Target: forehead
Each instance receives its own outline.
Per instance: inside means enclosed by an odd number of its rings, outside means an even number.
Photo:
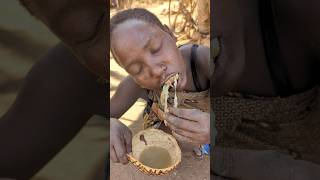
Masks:
[[[111,35],[111,45],[115,53],[118,54],[119,52],[123,52],[128,50],[131,51],[137,51],[143,48],[143,47],[147,41],[151,38],[158,36],[163,32],[158,26],[154,25],[152,25],[141,20],[133,19],[132,20],[128,20],[116,26]]]

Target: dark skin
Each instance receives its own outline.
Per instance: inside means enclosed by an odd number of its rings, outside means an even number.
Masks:
[[[82,22],[90,29],[86,31],[94,31],[95,27],[92,23],[98,20],[103,14],[102,12],[105,7],[104,1],[98,0],[91,1],[85,0],[81,1],[77,1],[76,5],[72,5],[71,1],[46,1],[48,0],[36,1],[30,0],[29,4],[35,12],[36,16],[49,26],[48,27],[60,37],[68,48],[64,46],[56,47],[58,50],[53,50],[54,54],[60,55],[50,61],[56,61],[56,59],[61,59],[70,62],[68,70],[61,71],[61,68],[56,67],[60,70],[61,76],[69,71],[73,68],[80,68],[79,72],[81,79],[81,88],[71,92],[73,93],[90,92],[91,97],[97,95],[101,103],[103,94],[99,93],[103,88],[102,86],[96,88],[93,93],[85,88],[95,79],[93,75],[87,71],[83,67],[79,66],[79,62],[92,72],[106,78],[105,70],[101,67],[104,67],[105,57],[109,56],[103,52],[107,49],[106,44],[100,41],[107,38],[97,38],[100,42],[92,40],[92,45],[89,49],[89,43],[85,42],[78,44],[75,43],[87,39],[92,39],[97,36],[104,36],[102,32],[91,37],[84,37],[90,33],[82,31],[84,28],[74,28],[83,35],[72,35],[75,30],[71,30],[72,27],[77,27],[77,22]],[[2,152],[6,152],[5,156],[1,156],[0,162],[6,162],[9,158],[13,168],[8,168],[6,164],[1,164],[1,175],[14,177],[18,177],[22,179],[27,179],[30,177],[52,158],[54,154],[62,148],[81,127],[90,115],[82,117],[84,120],[75,119],[70,127],[75,128],[72,131],[61,128],[57,131],[51,132],[54,136],[59,131],[60,138],[56,139],[57,143],[46,146],[51,141],[46,141],[42,140],[42,133],[38,132],[40,136],[27,136],[24,132],[23,143],[20,148],[13,149],[8,147],[15,146],[21,139],[12,141],[8,141],[8,137],[12,137],[21,133],[20,128],[25,126],[20,125],[22,119],[11,113],[20,110],[16,106],[12,106],[8,112],[1,120],[0,126],[2,135],[1,144]],[[289,48],[295,44],[298,51],[294,53],[305,54],[308,58],[311,54],[318,62],[319,53],[318,47],[320,40],[318,35],[320,25],[315,17],[319,17],[319,3],[315,0],[310,0],[301,4],[301,1],[290,1],[288,0],[279,2],[278,8],[282,15],[280,17],[286,21],[291,18],[295,21],[293,26],[290,22],[287,26],[287,29],[281,28],[283,32],[292,32],[291,38],[286,37],[281,41],[288,40],[292,41],[297,39],[302,42],[301,47],[297,42],[281,46]],[[226,83],[228,80],[218,81],[223,84],[215,86],[217,94],[223,94],[231,90],[235,90],[263,95],[272,95],[272,84],[269,76],[263,76],[262,81],[265,88],[259,88],[257,79],[249,82],[249,78],[258,77],[254,72],[258,71],[252,68],[239,68],[232,72],[230,68],[231,76],[230,78],[232,83]],[[311,67],[306,66],[306,60],[295,57],[292,60],[293,64],[287,62],[294,69],[303,70],[302,76],[294,77],[294,73],[291,75],[297,89],[302,89],[308,86],[303,84],[313,84],[318,83],[316,79],[310,77],[308,69]],[[58,14],[57,9],[63,12],[71,11],[80,13],[80,9],[86,10],[93,13],[81,13],[83,17],[78,16],[71,18],[70,22],[63,25],[67,30],[57,30],[52,20],[61,22],[61,18],[54,18],[49,16],[53,14]],[[48,89],[42,88],[42,91],[37,94],[37,97],[26,103],[25,98],[21,98],[14,103],[16,104],[27,104],[27,107],[34,107],[28,103],[40,104],[40,99],[45,99]],[[40,118],[36,116],[38,112],[26,111],[28,113],[23,116],[23,120],[29,123],[29,132],[34,132],[34,127]],[[45,143],[39,149],[43,149],[44,153],[32,156],[36,151],[32,151],[25,152],[24,149],[29,149],[29,147],[36,147],[33,142],[38,142]],[[28,160],[28,163],[22,164],[20,160],[11,161],[16,158],[18,153],[27,157],[40,157],[39,160]],[[238,83],[238,79],[245,70],[247,74],[250,73],[255,75],[248,78],[248,83]],[[245,52],[236,48],[244,49],[240,47],[229,48],[233,53],[234,57],[237,56],[243,59]],[[224,11],[222,14],[226,13],[230,15],[231,21],[223,21],[226,23],[233,23],[237,21],[232,21],[232,16],[239,18],[239,10],[233,11]],[[9,133],[7,123],[12,119],[20,119],[19,123],[11,126],[16,128],[11,128]],[[40,80],[35,77],[30,75],[26,81],[25,86],[31,82],[36,82]],[[49,67],[47,67],[48,71],[44,68],[44,72],[40,75],[44,77],[47,72],[51,76],[55,76],[59,73],[49,71]],[[70,121],[70,118],[62,117],[54,121],[50,121],[58,124],[62,122]],[[46,109],[56,109],[58,113],[64,110],[56,105],[45,103],[51,107]],[[79,49],[86,49],[84,52],[91,50],[97,53],[87,53],[86,59]],[[100,111],[99,109],[105,110],[105,105],[98,106],[99,108],[91,113],[89,110],[88,114],[92,114]],[[63,94],[72,93],[66,91],[67,90],[58,84],[51,89],[59,88],[64,89]],[[76,109],[74,111],[71,104],[68,113],[75,115],[78,113]],[[243,38],[237,35],[234,42],[241,44]],[[32,71],[37,72],[44,66],[34,66]],[[46,114],[45,118],[41,118],[42,121],[47,121],[52,114]],[[241,5],[235,6],[243,10],[245,3],[241,3],[234,1]],[[264,71],[267,74],[266,67],[259,67],[259,73]],[[65,95],[60,95],[61,99],[68,100],[69,96]],[[62,4],[58,2],[65,2],[70,5],[70,8],[64,9],[67,5]],[[46,130],[50,130],[49,124],[44,123]],[[243,30],[236,30],[236,34],[243,34]],[[38,82],[30,88],[35,89],[38,87]],[[229,35],[233,36],[234,31],[229,29]],[[229,25],[220,24],[218,27],[228,27]],[[77,54],[77,59],[70,51],[70,49]],[[296,64],[304,63],[303,69]],[[231,40],[230,43],[223,44],[226,47],[231,46]],[[19,94],[24,94],[23,91],[27,88],[23,88]],[[24,152],[16,153],[18,149]],[[222,1],[222,3],[231,3],[227,1]],[[77,39],[78,37],[82,38],[74,41],[73,38]],[[217,16],[218,19],[226,17]],[[242,67],[243,62],[240,62],[240,67]],[[215,1],[215,3],[221,3],[221,1]],[[254,50],[249,52],[255,54]],[[69,29],[72,33],[67,33]],[[252,47],[257,47],[255,43]],[[49,53],[48,55],[54,57],[53,55]],[[86,76],[88,81],[84,81]],[[69,81],[73,83],[74,79]],[[43,106],[38,107],[41,110]],[[91,108],[82,108],[84,110]],[[3,122],[2,119],[8,119]],[[49,134],[47,131],[43,134]],[[215,76],[217,80],[219,76]],[[264,93],[265,89],[269,89]],[[18,95],[22,97],[26,95]],[[49,56],[45,59],[50,59]],[[76,79],[76,77],[72,76],[71,77]],[[99,9],[102,11],[95,11]],[[293,52],[291,51],[287,56]],[[49,66],[51,70],[52,65]],[[30,126],[32,123],[32,130]],[[92,59],[87,57],[93,57]],[[297,19],[297,14],[299,14]]]
[[[90,70],[93,73],[100,77],[108,79],[110,75],[106,73],[106,59],[109,54],[104,51],[107,49],[108,42],[106,37],[107,27],[107,10],[105,1],[101,0],[87,1],[89,0],[58,0],[53,2],[37,0],[25,0],[29,2],[29,6],[34,12],[35,16],[48,26],[52,32],[60,38],[63,42],[75,55],[80,63]]]
[[[111,35],[111,49],[118,62],[118,63],[131,75],[121,82],[115,94],[110,100],[111,106],[110,113],[111,117],[111,124],[110,153],[111,159],[115,162],[127,163],[126,153],[131,152],[131,140],[132,136],[130,130],[118,120],[133,104],[139,98],[147,99],[147,90],[160,90],[161,86],[169,76],[175,73],[180,73],[180,79],[177,84],[177,90],[196,91],[192,78],[190,62],[191,44],[177,49],[175,39],[168,30],[159,27],[143,21],[135,19],[130,19],[116,26]],[[194,143],[199,144],[210,143],[210,121],[209,114],[196,109],[184,109],[172,108],[167,115],[168,126],[178,134],[190,138]],[[209,87],[209,48],[201,46],[198,49],[198,56],[196,60],[196,65],[201,86],[205,89]]]
[[[88,1],[88,0],[77,1],[65,0],[51,1],[27,0],[26,2],[36,17],[46,24],[63,42],[54,47],[34,65],[26,77],[23,86],[20,90],[16,99],[13,104],[0,120],[0,177],[8,177],[20,179],[29,179],[47,163],[58,152],[73,138],[89,118],[96,114],[107,116],[107,109],[106,86],[97,82],[98,77],[104,78],[108,77],[106,72],[107,43],[106,30],[107,18],[100,18],[105,15],[106,11],[105,1],[99,0]]]
[[[218,2],[214,3],[215,10],[215,22],[214,37],[219,37],[221,42],[222,50],[217,62],[214,78],[214,90],[216,97],[231,91],[235,91],[245,93],[263,96],[276,96],[271,78],[267,67],[261,34],[258,13],[257,1],[252,0],[248,0],[241,3],[237,1],[231,2]],[[298,92],[316,84],[319,82],[319,78],[314,76],[314,65],[319,62],[319,55],[318,50],[320,37],[317,32],[320,28],[317,21],[317,11],[312,7],[306,4],[314,4],[317,8],[318,2],[309,0],[310,2],[303,3],[303,7],[299,2],[292,1],[276,3],[276,7],[278,16],[276,18],[280,24],[278,33],[280,46],[283,56],[282,61],[288,68],[289,74],[289,78],[293,84],[295,91]],[[221,82],[217,79],[229,79]]]
[[[260,96],[277,96],[271,78],[266,62],[261,33],[258,11],[257,1],[252,0],[240,1],[214,1],[214,32],[214,37],[220,37],[222,50],[221,54],[217,60],[217,68],[214,75],[213,82],[213,88],[214,96],[221,96],[231,91],[236,92],[252,94]],[[276,10],[277,32],[279,39],[279,44],[283,57],[281,60],[288,69],[289,78],[294,86],[294,93],[301,92],[314,86],[319,84],[319,64],[320,60],[319,53],[320,37],[319,33],[320,28],[319,19],[319,11],[320,5],[319,1],[309,0],[302,3],[299,1],[284,0],[286,1],[275,1],[274,5]],[[294,159],[278,152],[267,151],[232,150],[227,152],[233,157],[233,163],[228,167],[233,167],[230,171],[221,166],[221,161],[215,161],[212,167],[214,172],[222,176],[226,179],[291,179],[319,179],[320,175],[319,173],[320,167],[316,164],[309,162]],[[216,148],[213,152],[213,157],[218,160],[221,157],[220,148]],[[225,81],[218,81],[221,79],[225,79]]]

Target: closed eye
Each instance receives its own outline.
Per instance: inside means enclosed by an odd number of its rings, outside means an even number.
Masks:
[[[155,54],[161,50],[162,46],[162,40],[160,44],[157,48],[155,48],[150,50],[151,54]]]

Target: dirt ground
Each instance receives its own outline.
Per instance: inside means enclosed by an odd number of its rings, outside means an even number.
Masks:
[[[149,176],[142,173],[137,170],[132,164],[124,165],[110,161],[110,165],[111,175],[110,180],[167,180],[171,179],[178,180],[206,180],[210,179],[210,163],[209,156],[205,156],[205,158],[201,160],[196,159],[192,154],[192,150],[188,147],[182,147],[182,161],[178,168],[169,174],[164,176]],[[120,120],[130,128],[134,134],[141,130],[142,130],[142,113],[145,106],[145,100],[139,99],[124,115]],[[110,64],[110,69],[111,73],[110,80],[110,98],[113,95],[118,85],[123,78],[127,76],[127,74],[122,68],[118,66],[116,62],[111,57]],[[168,8],[168,4],[169,3],[165,2],[160,4],[142,4],[136,3],[131,7],[141,7],[145,8],[149,10],[158,16],[163,23],[168,24],[168,17],[166,13],[164,13]],[[110,13],[111,18],[117,11],[113,8]],[[179,44],[187,43],[190,40],[186,40],[176,43]]]
[[[195,159],[191,153],[192,152],[183,152],[182,159],[182,161],[179,167],[169,174],[164,176],[152,176],[146,175],[138,171],[137,168],[130,164],[127,165],[115,164],[111,162],[111,169],[110,167],[111,173],[111,180],[187,180],[185,179],[192,180],[208,180],[210,179],[209,168],[209,158],[207,157],[203,160],[199,160]]]

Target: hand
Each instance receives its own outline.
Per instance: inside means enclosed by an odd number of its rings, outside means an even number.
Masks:
[[[132,134],[129,128],[118,120],[114,118],[110,118],[110,156],[113,162],[120,162],[123,164],[127,164],[128,160],[126,154],[131,152],[132,150]]]
[[[210,142],[210,114],[205,112],[203,112],[197,109],[189,109],[169,108],[169,112],[166,116],[167,121],[169,128],[173,131],[173,135],[177,134],[186,137],[192,141],[193,143],[200,144],[209,144]]]

